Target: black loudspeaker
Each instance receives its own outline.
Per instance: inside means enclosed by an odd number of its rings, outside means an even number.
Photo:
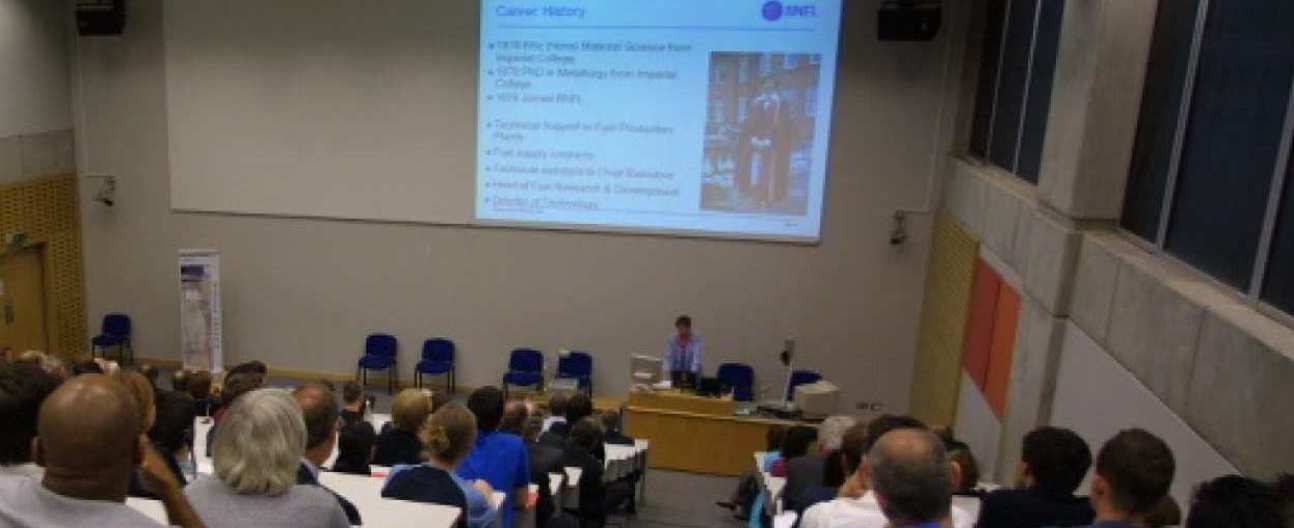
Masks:
[[[883,41],[926,41],[933,40],[941,27],[942,7],[940,2],[905,0],[889,0],[884,2],[878,13],[878,38]]]
[[[94,36],[121,35],[125,26],[126,14],[125,0],[76,0],[75,11],[79,36]]]

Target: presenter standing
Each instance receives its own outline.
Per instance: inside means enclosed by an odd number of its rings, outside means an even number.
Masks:
[[[668,338],[663,364],[665,377],[671,378],[674,373],[691,373],[694,378],[700,376],[702,361],[702,342],[700,337],[692,331],[692,322],[690,317],[686,315],[680,315],[675,322],[676,333]]]

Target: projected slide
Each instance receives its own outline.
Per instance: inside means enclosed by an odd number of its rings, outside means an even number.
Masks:
[[[482,1],[475,218],[484,223],[706,234],[721,236],[814,241],[820,236],[842,1],[676,0],[609,2],[604,0]]]

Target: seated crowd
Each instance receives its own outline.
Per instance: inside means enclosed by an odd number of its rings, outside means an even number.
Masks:
[[[1165,441],[1142,429],[1122,430],[1102,446],[1094,461],[1088,444],[1072,430],[1044,426],[1025,435],[1013,486],[985,492],[978,487],[978,465],[966,444],[953,438],[948,431],[935,431],[911,416],[883,415],[861,423],[838,417],[826,420],[816,431],[805,426],[771,432],[764,471],[787,479],[782,496],[784,509],[796,512],[795,525],[807,528],[878,528],[927,527],[1032,528],[1087,526],[1111,528],[1149,528],[1183,524],[1183,515],[1169,493],[1176,469],[1175,458]],[[1284,475],[1273,484],[1233,474],[1198,484],[1183,525],[1189,528],[1294,528],[1294,476]],[[757,525],[771,525],[760,502],[761,487],[745,476],[732,498],[718,503]],[[816,434],[820,450],[807,455],[802,438]],[[1090,469],[1094,469],[1087,496],[1076,495]],[[802,484],[804,479],[821,478],[820,485]],[[837,434],[841,425],[847,425],[842,435]]]
[[[390,421],[378,432],[367,419],[371,403],[358,383],[344,383],[339,399],[331,382],[306,382],[290,390],[264,387],[268,370],[260,361],[235,365],[218,384],[208,372],[176,371],[169,390],[160,389],[154,368],[123,369],[101,359],[66,363],[39,353],[26,353],[0,364],[0,526],[33,527],[55,526],[146,527],[160,524],[124,504],[127,496],[160,500],[172,526],[345,527],[364,523],[353,502],[320,484],[321,470],[370,476],[372,466],[389,466],[381,497],[457,506],[467,527],[512,526],[517,510],[533,508],[537,527],[601,527],[613,511],[635,512],[633,485],[642,475],[636,473],[609,482],[603,477],[608,446],[634,444],[621,430],[619,412],[596,414],[587,395],[553,396],[545,407],[530,401],[510,401],[495,387],[478,388],[463,405],[428,390],[407,389],[394,396]],[[1182,524],[1188,528],[1294,528],[1294,476],[1268,483],[1241,476],[1224,476],[1197,485],[1185,516],[1168,494],[1176,469],[1174,455],[1165,441],[1142,429],[1121,430],[1095,454],[1074,431],[1046,426],[1025,435],[1013,487],[981,491],[977,464],[967,445],[908,416],[885,415],[866,420],[840,416],[826,419],[817,427],[771,427],[763,472],[787,479],[780,500],[804,528],[1027,528],[1085,526],[1146,528]],[[769,526],[765,504],[771,500],[754,475],[742,479],[732,498],[719,503],[754,526]],[[580,468],[578,507],[564,511],[550,491],[550,477],[566,468]],[[194,463],[194,421],[201,415],[213,421],[208,446],[213,465],[212,475],[199,475]],[[1076,495],[1091,470],[1086,496]]]
[[[392,400],[392,419],[379,433],[367,419],[370,401],[358,383],[345,382],[339,399],[331,382],[306,382],[290,390],[264,387],[268,370],[262,362],[249,362],[232,367],[218,384],[208,372],[175,371],[169,391],[159,387],[155,368],[124,369],[104,359],[76,362],[69,371],[60,360],[29,352],[10,362],[0,358],[0,525],[1,526],[158,526],[154,521],[124,504],[127,496],[161,500],[172,526],[344,527],[364,523],[353,502],[320,484],[320,471],[370,475],[372,466],[392,466],[380,491],[383,497],[456,506],[464,512],[463,523],[467,527],[511,526],[516,510],[534,506],[536,527],[601,527],[611,511],[632,507],[632,486],[638,475],[604,483],[604,440],[634,443],[619,431],[618,413],[595,417],[588,396],[554,397],[550,405],[565,412],[554,420],[528,400],[506,403],[502,392],[490,386],[472,392],[465,407],[429,390],[405,389]],[[551,492],[549,475],[568,467],[581,467],[579,507],[563,512]],[[214,474],[199,476],[194,461],[195,418],[211,417],[207,448]],[[506,498],[497,512],[493,496],[498,489]],[[336,452],[332,468],[323,467]],[[531,502],[531,484],[539,495]]]

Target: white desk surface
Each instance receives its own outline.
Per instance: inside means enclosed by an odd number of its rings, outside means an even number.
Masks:
[[[161,502],[157,500],[128,497],[126,500],[126,505],[165,526],[169,526],[168,520],[165,507]]]
[[[778,515],[773,519],[773,528],[792,528],[799,516],[795,512],[791,511],[789,512],[785,512]]]
[[[564,469],[566,477],[567,487],[570,488],[574,488],[578,487],[580,479],[582,475],[582,468],[576,467],[565,467]]]
[[[396,528],[433,527],[451,528],[460,517],[461,511],[456,507],[426,503],[381,498],[381,489],[384,482],[383,478],[338,473],[325,471],[320,473],[319,479],[322,484],[351,501],[359,511],[366,526],[376,526]]]

